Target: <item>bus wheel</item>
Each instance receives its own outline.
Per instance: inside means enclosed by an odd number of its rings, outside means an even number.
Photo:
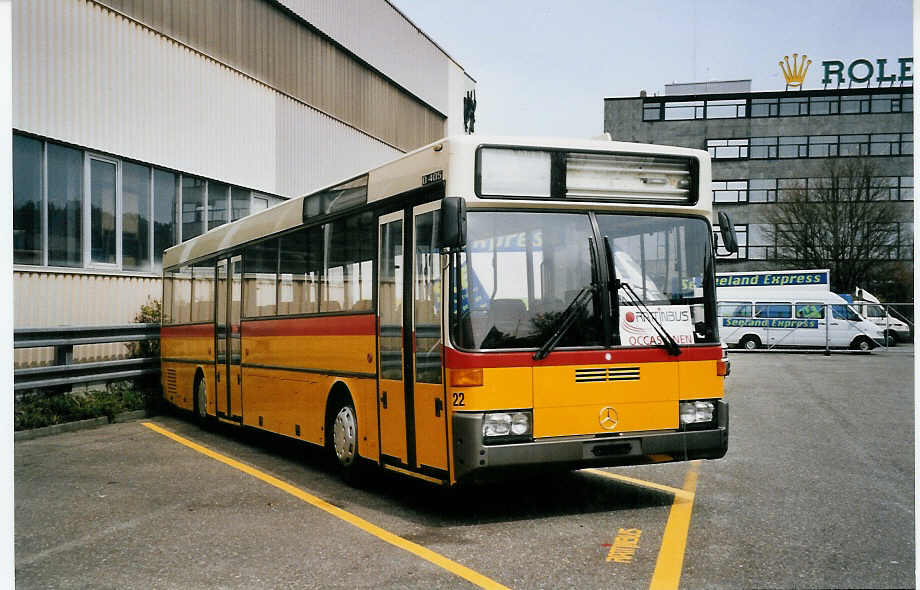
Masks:
[[[203,376],[199,374],[195,382],[194,401],[194,414],[196,422],[200,425],[204,425],[207,420],[207,396],[206,383]]]
[[[330,448],[333,458],[341,470],[343,477],[349,484],[356,485],[360,480],[360,459],[358,455],[358,431],[356,413],[353,405],[350,399],[339,403],[333,414],[330,422],[327,426],[327,432],[332,434],[329,438]]]
[[[746,350],[753,350],[757,349],[761,347],[761,341],[757,336],[749,335],[742,338],[740,342],[741,347]]]
[[[855,350],[868,351],[874,348],[874,346],[872,342],[869,338],[864,336],[855,338],[850,347]]]

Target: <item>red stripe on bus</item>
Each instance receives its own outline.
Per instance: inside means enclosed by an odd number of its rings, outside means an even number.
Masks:
[[[161,338],[199,337],[214,337],[214,325],[209,323],[207,324],[184,325],[172,326],[165,326],[161,327]]]
[[[660,348],[593,350],[566,351],[562,350],[552,351],[549,356],[540,361],[534,361],[532,352],[511,352],[469,353],[446,348],[446,367],[451,368],[481,368],[555,366],[624,363],[718,360],[722,358],[722,346],[710,347],[692,347],[682,348],[682,354],[677,357],[669,355],[666,350]],[[604,356],[609,353],[611,357],[608,361]]]
[[[242,336],[247,337],[302,336],[345,336],[364,335],[371,336],[375,334],[376,318],[375,314],[363,314],[361,315],[333,316],[302,318],[277,319],[243,322],[242,327]]]

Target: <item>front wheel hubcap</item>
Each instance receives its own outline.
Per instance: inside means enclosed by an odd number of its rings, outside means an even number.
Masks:
[[[351,407],[347,406],[342,408],[336,416],[333,426],[333,444],[336,455],[341,464],[348,466],[354,462],[356,457],[357,436],[356,431],[356,423],[354,411]]]

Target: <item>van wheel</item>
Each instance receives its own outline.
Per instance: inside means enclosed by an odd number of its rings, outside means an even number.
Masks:
[[[886,346],[891,347],[897,346],[898,339],[894,331],[889,331],[885,333],[885,338]]]
[[[873,342],[869,338],[864,336],[860,336],[855,339],[851,344],[851,348],[855,350],[866,351],[872,350],[875,346]]]
[[[740,342],[741,347],[746,350],[754,350],[759,348],[763,345],[760,340],[757,336],[749,335],[742,338]]]
[[[331,458],[340,470],[344,480],[351,485],[360,485],[362,477],[361,468],[361,460],[358,454],[358,430],[356,414],[353,404],[349,398],[339,402],[330,414],[330,418],[327,427],[327,447],[330,452]]]

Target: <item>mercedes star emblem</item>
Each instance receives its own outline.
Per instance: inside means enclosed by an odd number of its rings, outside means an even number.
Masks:
[[[607,406],[600,411],[599,420],[601,427],[607,430],[613,430],[616,426],[618,422],[618,415],[615,409],[609,406]]]

